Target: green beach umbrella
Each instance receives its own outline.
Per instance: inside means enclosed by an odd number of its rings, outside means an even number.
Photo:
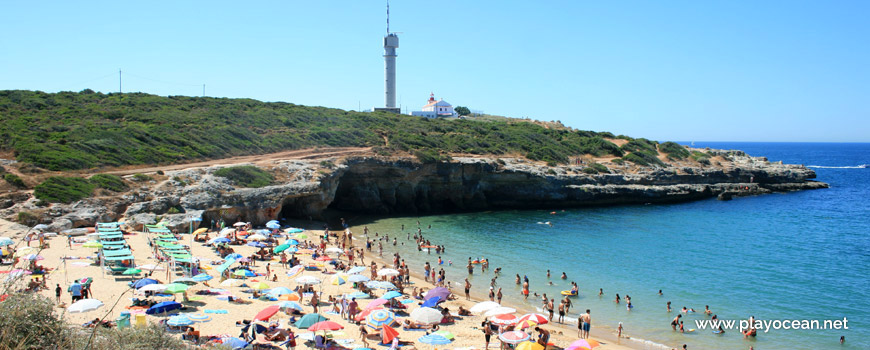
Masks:
[[[294,325],[298,328],[302,329],[306,329],[318,322],[324,321],[328,320],[324,316],[314,313],[305,315],[297,321]]]
[[[274,253],[280,253],[286,250],[292,246],[289,244],[282,244],[273,248],[273,250]]]
[[[434,332],[434,334],[440,335],[448,339],[452,340],[456,337],[452,333],[446,330],[442,330],[440,331]]]
[[[102,248],[103,245],[99,242],[93,241],[89,241],[83,244],[84,249],[85,248]]]
[[[130,268],[121,273],[124,275],[134,275],[138,274],[142,272],[140,269],[134,268]]]
[[[165,291],[167,293],[174,294],[181,293],[187,290],[188,286],[184,284],[177,283],[174,283],[167,285]]]
[[[307,239],[308,237],[308,235],[306,234],[300,234],[296,236],[297,238],[302,239]]]

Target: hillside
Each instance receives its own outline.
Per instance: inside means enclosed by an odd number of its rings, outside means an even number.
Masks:
[[[384,113],[363,113],[323,107],[311,107],[285,103],[269,103],[248,99],[173,96],[163,97],[141,93],[104,94],[91,91],[51,93],[17,90],[4,90],[0,95],[0,152],[12,155],[18,161],[48,170],[59,171],[151,164],[171,164],[316,147],[370,147],[378,155],[415,155],[422,161],[436,161],[452,154],[518,156],[555,165],[568,163],[572,157],[583,155],[618,157],[643,165],[657,163],[656,142],[619,136],[628,143],[620,147],[608,140],[617,139],[613,134],[551,127],[544,123],[505,118],[481,120],[431,119]],[[681,149],[679,158],[687,157]]]

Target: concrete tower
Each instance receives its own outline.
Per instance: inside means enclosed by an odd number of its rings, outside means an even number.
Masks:
[[[389,2],[387,2],[387,34],[384,38],[385,77],[385,105],[386,109],[394,109],[398,110],[396,106],[396,50],[399,46],[399,38],[395,33],[391,33],[389,29]]]

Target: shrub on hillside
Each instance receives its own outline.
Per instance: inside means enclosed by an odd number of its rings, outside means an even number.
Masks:
[[[21,188],[26,188],[26,185],[22,179],[18,176],[14,174],[8,173],[4,174],[3,173],[3,177],[6,182],[16,187]]]
[[[60,203],[70,203],[90,196],[96,187],[96,185],[86,179],[77,177],[65,177],[55,176],[48,179],[34,188],[34,196],[39,199],[49,202]]]
[[[149,176],[141,173],[137,173],[132,176],[133,180],[140,182],[143,182],[152,180],[153,179]]]
[[[645,166],[649,166],[653,165],[664,166],[665,164],[659,159],[654,155],[648,152],[637,151],[639,152],[633,152],[623,157],[624,160],[632,162],[638,165]]]
[[[664,153],[668,154],[669,158],[674,159],[684,159],[690,156],[690,152],[685,147],[674,142],[670,142],[661,143],[658,147],[658,150]]]
[[[125,191],[129,188],[122,178],[116,175],[108,174],[98,174],[91,177],[89,181],[98,187],[101,188],[116,192],[121,192]]]
[[[255,188],[264,187],[270,185],[274,180],[273,176],[269,173],[255,166],[246,165],[244,166],[238,166],[223,168],[215,171],[214,175],[224,177],[230,180],[235,184],[242,187]]]

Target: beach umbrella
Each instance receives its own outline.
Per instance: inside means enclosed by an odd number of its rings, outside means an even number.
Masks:
[[[516,312],[516,309],[508,307],[504,307],[503,306],[488,310],[483,316],[487,317],[504,314],[511,314]]]
[[[361,266],[355,266],[351,268],[346,272],[346,273],[350,275],[358,274],[365,271],[366,269],[365,267]]]
[[[282,309],[293,309],[301,311],[303,310],[303,307],[298,302],[292,301],[283,301],[276,305]]]
[[[398,331],[397,331],[388,325],[383,325],[381,329],[380,335],[382,340],[382,344],[387,344],[391,342],[395,338],[399,335]]]
[[[486,301],[478,303],[471,307],[469,311],[473,313],[483,313],[495,308],[500,307],[500,304],[497,303],[492,301]]]
[[[443,300],[447,300],[449,295],[452,293],[447,289],[443,287],[437,287],[430,290],[425,294],[424,299],[428,299],[434,297],[439,297]]]
[[[291,228],[293,227],[284,230],[286,231],[284,232],[289,233],[300,233],[305,231],[299,228]]]
[[[306,329],[310,327],[316,323],[328,320],[323,316],[316,313],[311,313],[305,315],[298,320],[294,325],[298,328],[302,329]]]
[[[377,276],[388,276],[390,277],[397,276],[400,274],[398,270],[390,268],[383,268],[377,271]]]
[[[179,309],[183,306],[179,303],[174,301],[166,301],[159,303],[152,306],[146,310],[146,314],[152,315],[155,314],[159,314]]]
[[[237,223],[233,224],[234,227],[238,227],[245,226],[248,224],[244,222],[235,222]]]
[[[31,229],[39,231],[44,231],[49,229],[49,226],[45,224],[37,224]]]
[[[260,242],[250,242],[246,245],[258,248],[261,248],[268,247],[268,245],[264,243]]]
[[[490,321],[495,324],[500,325],[512,325],[518,323],[518,318],[516,315],[508,314],[501,314],[490,317]]]
[[[455,335],[452,333],[446,330],[441,330],[433,333],[444,337],[448,339],[453,340],[455,339]]]
[[[436,307],[437,305],[441,300],[441,298],[437,296],[430,298],[425,300],[421,306],[428,307]]]
[[[293,291],[286,287],[277,287],[270,289],[267,293],[267,294],[277,296],[294,293]]]
[[[157,284],[160,283],[156,280],[148,278],[144,278],[136,281],[131,284],[131,287],[138,289],[147,285],[153,284]]]
[[[184,284],[178,283],[171,283],[173,284],[166,285],[166,289],[164,290],[166,293],[175,294],[185,292],[188,288],[188,286]]]
[[[564,348],[567,350],[588,350],[600,346],[600,343],[592,339],[581,339],[571,343],[568,347]]]
[[[366,287],[372,288],[383,289],[392,290],[397,289],[395,285],[389,282],[381,281],[370,281],[366,283]]]
[[[287,239],[284,243],[284,244],[288,244],[292,246],[295,246],[299,244],[299,242],[297,240],[293,239]]]
[[[222,237],[218,237],[210,240],[206,243],[214,244],[229,243],[233,240],[228,239],[230,238]]]
[[[410,317],[412,320],[420,324],[428,325],[441,323],[440,322],[442,318],[441,312],[435,309],[427,307],[420,307],[411,312]]]
[[[212,319],[209,315],[201,313],[194,313],[190,314],[185,315],[191,320],[195,322],[201,323],[210,321]]]
[[[357,283],[362,282],[366,282],[370,280],[370,278],[366,276],[358,274],[353,274],[355,275],[350,275],[347,279],[348,282]]]
[[[264,225],[268,228],[273,229],[278,229],[280,228],[280,224],[276,222],[269,222]]]
[[[265,308],[259,312],[255,315],[254,320],[262,321],[266,321],[267,320],[277,313],[280,309],[281,308],[277,305],[272,305]]]
[[[153,292],[163,292],[167,287],[166,285],[160,284],[154,283],[156,284],[149,284],[139,287],[138,290],[140,292],[152,291]]]
[[[345,252],[341,249],[336,247],[328,247],[324,252],[328,254],[330,253],[335,254],[342,254]]]
[[[170,326],[188,326],[194,323],[195,322],[188,317],[188,316],[183,315],[180,315],[176,316],[170,317],[166,323]]]
[[[537,326],[539,324],[535,322],[530,320],[522,320],[517,323],[515,327],[518,329],[524,329]],[[493,316],[496,317],[503,316],[505,315],[500,315],[498,316]]]
[[[377,310],[382,310],[385,308],[381,307],[377,307],[373,308],[367,308],[360,312],[355,315],[354,320],[360,322],[364,321],[369,314]]]
[[[221,286],[226,287],[233,287],[238,286],[244,283],[242,280],[236,279],[227,279],[220,283]]]
[[[358,292],[351,293],[346,295],[346,297],[350,299],[354,298],[359,299],[366,299],[371,297],[369,294],[361,292],[358,291]]]
[[[251,286],[252,289],[257,290],[263,290],[271,288],[269,286],[269,285],[264,282],[259,282]]]
[[[505,332],[499,335],[499,339],[503,342],[510,344],[517,344],[526,341],[530,339],[530,335],[522,331],[511,331]]]
[[[227,260],[237,260],[243,258],[243,257],[241,254],[237,253],[227,255],[224,259]]]
[[[103,302],[96,299],[82,299],[77,301],[68,307],[67,311],[71,313],[82,313],[96,310],[103,306]]]
[[[387,303],[389,301],[388,300],[380,298],[379,298],[372,301],[367,305],[365,309],[368,310],[373,309],[376,307],[381,306]]]
[[[99,242],[93,241],[89,241],[81,245],[85,248],[102,248],[103,246],[103,244]]]
[[[442,345],[451,343],[451,340],[441,335],[433,334],[426,335],[422,336],[417,340],[423,343],[435,345]]]
[[[162,267],[157,265],[151,264],[147,264],[145,265],[141,265],[136,267],[144,271],[162,271],[166,269]]]
[[[543,350],[546,348],[545,347],[537,343],[529,341],[518,343],[514,350]]]
[[[204,282],[213,279],[213,276],[209,275],[205,273],[201,273],[192,277],[192,280],[198,282]]]
[[[13,245],[14,243],[15,242],[11,239],[7,237],[0,237],[0,246],[4,246]]]
[[[195,279],[184,277],[174,280],[172,283],[176,283],[190,285],[194,285],[198,282],[194,280]]]
[[[276,253],[280,253],[290,248],[292,246],[290,245],[285,243],[277,246],[273,248],[273,252]]]
[[[40,260],[44,260],[44,257],[41,256],[36,254],[28,254],[21,258],[23,260],[36,261]]]
[[[547,324],[548,320],[546,316],[542,314],[534,313],[530,313],[532,314],[526,314],[522,316],[518,319],[518,321],[522,321],[529,320],[534,322],[537,324]]]
[[[284,294],[279,296],[278,299],[279,300],[295,301],[299,301],[300,300],[300,296],[296,293],[291,293],[293,294]]]
[[[259,241],[262,240],[266,240],[267,238],[265,235],[257,233],[257,234],[250,235],[246,237],[249,240]]]
[[[229,227],[222,229],[218,234],[218,235],[225,236],[233,233],[237,229],[230,227]]]
[[[234,276],[245,277],[252,277],[256,276],[256,274],[249,270],[245,269],[238,269],[240,270],[236,270],[233,274]]]
[[[341,285],[347,283],[347,276],[345,275],[337,274],[339,275],[335,275],[332,279],[332,284],[335,285]]]
[[[387,310],[381,309],[379,310],[375,310],[369,313],[369,314],[366,318],[366,325],[374,329],[379,329],[386,325],[392,324],[395,319],[395,314]]]
[[[192,232],[195,235],[207,232],[208,230],[208,228],[200,228]]]
[[[401,295],[403,294],[397,291],[389,291],[382,296],[381,295],[381,299],[383,299],[387,300],[395,298],[403,296]]]
[[[331,321],[322,321],[314,324],[307,328],[310,331],[334,331],[339,330],[345,328],[341,324]]]
[[[295,279],[297,280],[295,280],[298,284],[307,285],[313,285],[321,283],[321,281],[315,277],[311,276],[303,276],[301,277]]]
[[[143,272],[142,271],[142,270],[135,268],[128,268],[121,274],[126,275],[135,275]]]
[[[225,338],[222,338],[220,343],[234,350],[237,349],[243,349],[247,347],[248,343],[245,341],[239,338],[233,337],[229,337]]]

